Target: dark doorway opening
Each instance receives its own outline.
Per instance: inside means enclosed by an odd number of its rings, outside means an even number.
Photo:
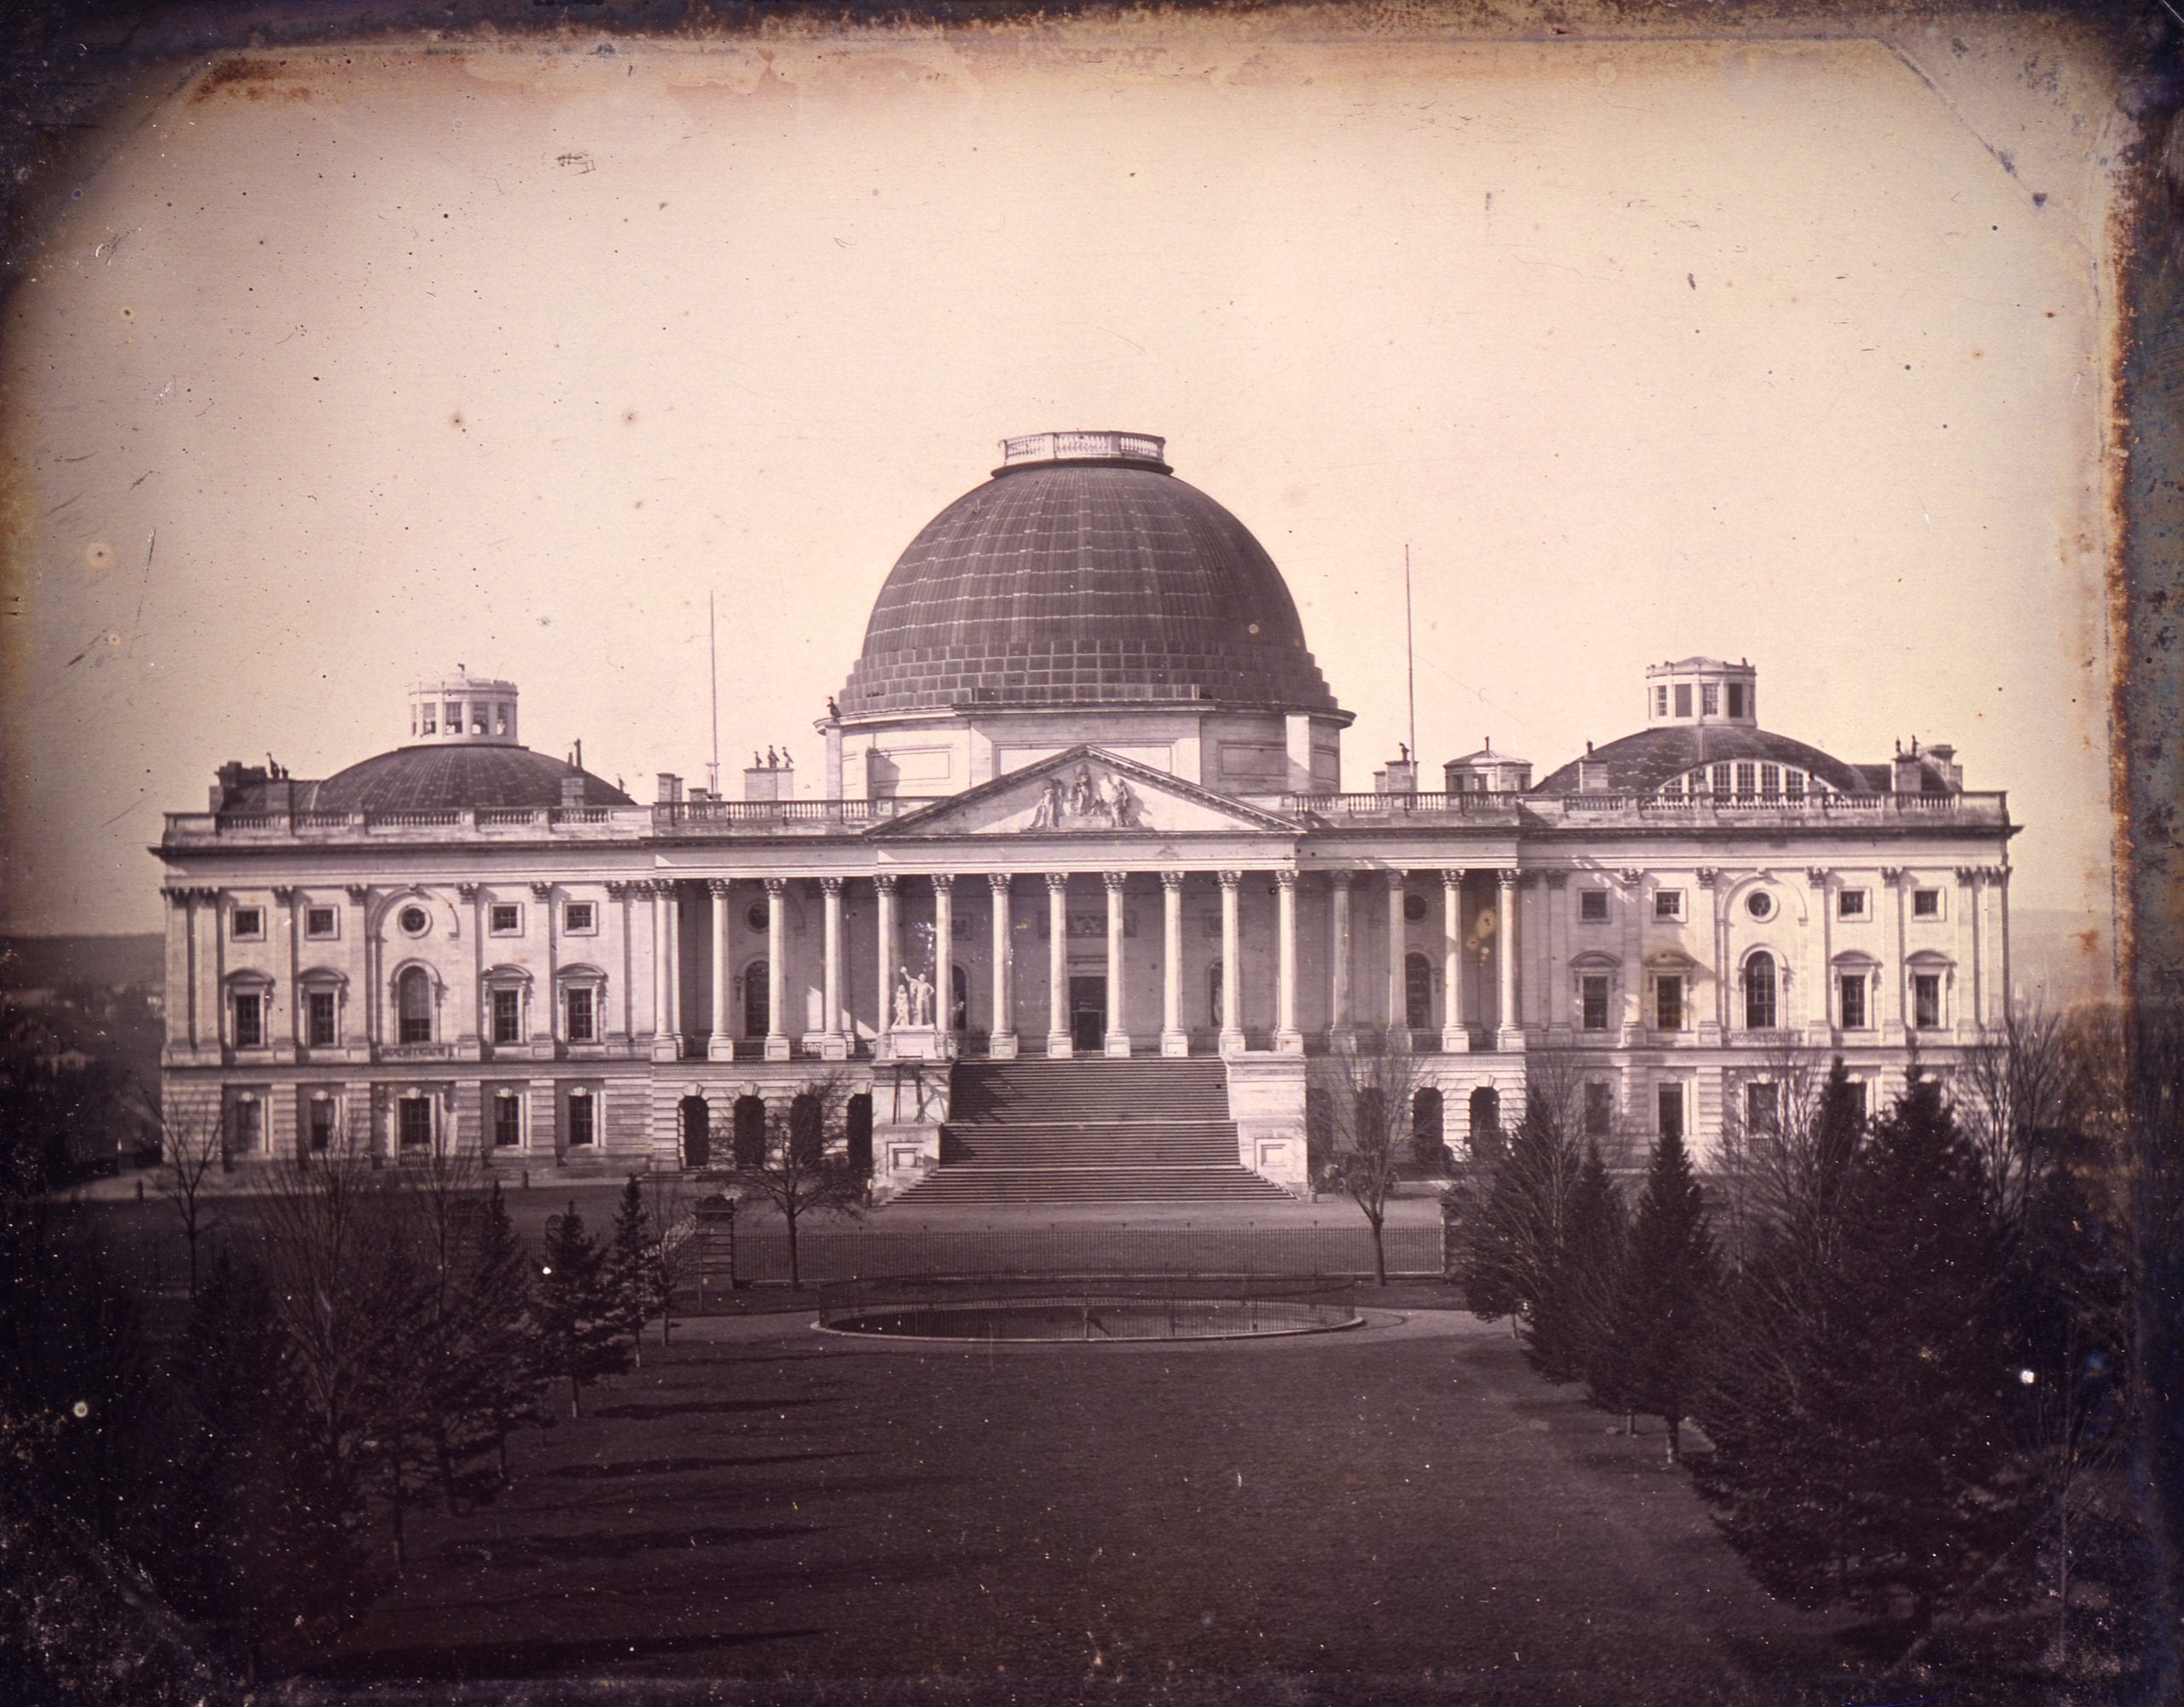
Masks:
[[[845,1119],[846,1151],[849,1165],[855,1173],[869,1176],[874,1170],[873,1111],[871,1096],[860,1093],[848,1099]]]
[[[710,1106],[702,1096],[693,1094],[683,1097],[679,1105],[683,1166],[691,1169],[702,1169],[710,1164]]]
[[[1069,981],[1073,1049],[1097,1052],[1104,1048],[1107,1028],[1107,979],[1102,976],[1072,976]]]

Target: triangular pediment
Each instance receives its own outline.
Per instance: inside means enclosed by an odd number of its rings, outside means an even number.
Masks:
[[[1079,746],[890,822],[871,832],[874,838],[949,836],[1157,837],[1194,833],[1294,833],[1297,822],[1095,747]]]

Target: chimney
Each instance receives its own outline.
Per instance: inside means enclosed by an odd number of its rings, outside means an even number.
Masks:
[[[682,780],[674,773],[661,772],[657,774],[656,801],[663,804],[678,804],[683,800]]]
[[[560,804],[563,809],[582,807],[586,804],[586,787],[584,776],[580,773],[562,777],[560,785]]]

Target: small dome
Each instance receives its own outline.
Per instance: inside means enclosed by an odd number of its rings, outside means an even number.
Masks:
[[[317,783],[310,810],[327,811],[374,811],[531,809],[562,805],[564,779],[582,777],[584,805],[632,805],[628,796],[596,776],[526,747],[493,744],[461,744],[404,746],[359,762]]]
[[[1163,441],[1147,435],[1083,432],[1006,440],[1004,464],[990,479],[944,508],[903,551],[877,597],[859,658],[839,697],[847,718],[961,706],[1192,703],[1340,714],[1308,649],[1295,606],[1272,559],[1246,528],[1216,501],[1168,473]]]
[[[1620,793],[1648,793],[1701,765],[1742,761],[1778,764],[1803,770],[1834,790],[1852,795],[1874,793],[1873,785],[1856,767],[1802,742],[1743,724],[1716,723],[1702,724],[1672,724],[1651,728],[1610,743],[1554,771],[1541,781],[1536,792],[1544,793],[1575,793],[1580,788],[1580,764],[1605,768],[1605,788]]]

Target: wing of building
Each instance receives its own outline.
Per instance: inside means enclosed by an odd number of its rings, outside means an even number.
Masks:
[[[1968,792],[1946,746],[1853,764],[1763,728],[1753,667],[1696,656],[1643,671],[1644,726],[1546,775],[1491,746],[1444,765],[1439,789],[1421,792],[1410,754],[1345,793],[1339,709],[1275,562],[1235,516],[1174,474],[1158,437],[1086,431],[1005,440],[1002,465],[918,533],[880,589],[861,653],[823,719],[824,782],[807,796],[778,753],[755,757],[739,800],[663,775],[650,805],[519,741],[516,685],[457,673],[410,689],[404,743],[319,781],[228,764],[204,812],[170,815],[160,845],[168,907],[166,1094],[172,1118],[218,1123],[237,1158],[459,1147],[495,1163],[603,1170],[728,1165],[776,1104],[825,1076],[852,1090],[847,1143],[880,1193],[1023,1201],[1103,1188],[1118,1199],[1299,1191],[1307,1186],[1307,1057],[1395,1029],[1425,1063],[1417,1116],[1454,1143],[1512,1120],[1548,1074],[1596,1129],[1643,1135],[1673,1123],[1705,1150],[1740,1118],[1765,1118],[1787,1060],[1843,1058],[1869,1094],[1911,1058],[1943,1073],[2004,1017],[2009,987],[2006,798]]]

